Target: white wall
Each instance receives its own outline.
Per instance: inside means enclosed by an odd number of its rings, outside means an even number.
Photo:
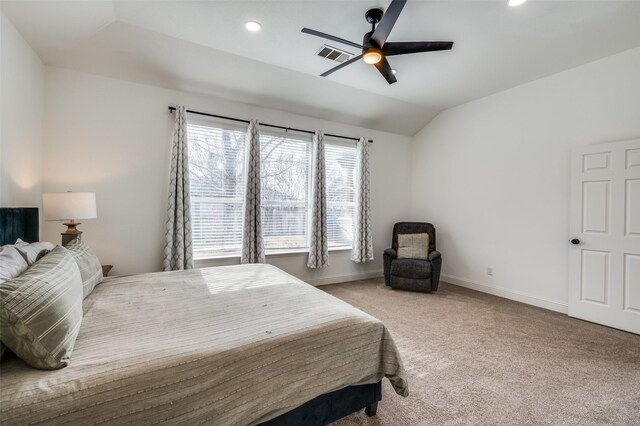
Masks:
[[[100,218],[82,224],[86,241],[95,248],[103,263],[115,263],[114,274],[159,270],[161,265],[166,201],[168,159],[172,121],[167,105],[185,104],[192,108],[281,124],[353,135],[366,135],[377,140],[372,147],[372,198],[376,260],[370,265],[353,265],[347,252],[331,252],[331,267],[314,271],[306,268],[306,255],[297,254],[270,256],[268,261],[314,284],[381,274],[381,252],[389,243],[392,223],[410,218],[431,221],[437,225],[439,249],[444,253],[444,279],[556,310],[564,310],[567,302],[570,150],[575,146],[640,137],[640,49],[632,50],[444,111],[413,139],[344,125],[205,96],[164,89],[55,68],[45,69],[37,56],[4,15],[0,15],[0,98],[0,205],[40,205],[41,191],[96,191]],[[43,224],[43,239],[58,241],[63,226],[56,222]],[[201,263],[205,265],[236,263],[236,259]],[[486,276],[486,267],[493,267],[494,276]]]
[[[438,245],[443,254],[443,270],[446,280],[552,309],[566,311],[568,292],[570,157],[572,147],[640,137],[640,47],[445,111],[416,135],[413,146],[412,189],[412,217],[435,223],[438,233]],[[493,277],[486,275],[486,267],[493,267]]]
[[[0,160],[0,206],[41,206],[42,160],[42,130],[44,103],[44,67],[39,58],[4,15],[0,12]]]
[[[382,250],[388,246],[393,222],[407,219],[410,203],[409,194],[411,138],[358,128],[224,100],[149,86],[72,71],[48,67],[46,75],[46,96],[44,191],[96,191],[99,219],[86,221],[80,227],[84,232],[83,238],[97,253],[102,262],[114,264],[113,274],[121,274],[160,270],[164,237],[168,168],[173,120],[167,109],[168,105],[183,104],[190,109],[244,118],[257,118],[265,122],[309,129],[321,129],[326,132],[357,136],[365,135],[376,140],[371,147],[372,218],[376,260],[371,264],[357,265],[349,261],[350,252],[331,252],[329,267],[319,270],[311,270],[306,267],[306,254],[268,256],[268,261],[305,280],[317,284],[382,274]],[[44,224],[44,237],[57,242],[64,227],[56,222]],[[206,265],[236,263],[236,259],[230,261],[206,262]]]

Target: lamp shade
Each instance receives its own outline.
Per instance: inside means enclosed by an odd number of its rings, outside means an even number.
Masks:
[[[97,218],[95,193],[91,192],[65,192],[61,193],[43,193],[43,207],[44,219],[48,221],[58,220],[81,219],[93,219]]]

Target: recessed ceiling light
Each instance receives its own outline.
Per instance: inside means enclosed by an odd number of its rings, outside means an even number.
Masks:
[[[262,25],[259,23],[255,21],[249,21],[245,23],[245,28],[250,31],[255,32],[259,31],[262,29]]]
[[[528,0],[508,0],[508,5],[513,7],[521,5],[527,1]]]
[[[397,71],[396,69],[393,69],[391,70],[393,75],[396,75]]]

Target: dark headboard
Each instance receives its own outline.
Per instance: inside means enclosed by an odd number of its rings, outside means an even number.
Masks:
[[[34,242],[39,240],[39,215],[37,207],[25,207],[23,208],[0,208],[0,245],[9,244],[13,244],[19,238],[27,242]]]

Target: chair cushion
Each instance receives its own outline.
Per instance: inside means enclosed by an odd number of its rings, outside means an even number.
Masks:
[[[414,234],[397,234],[398,247],[397,254],[398,259],[408,258],[411,259],[421,259],[425,260],[428,258],[429,248],[429,234],[425,233],[418,233]]]
[[[415,279],[427,279],[431,277],[431,264],[429,261],[416,259],[396,259],[391,262],[390,273],[391,275],[399,277]]]
[[[395,276],[390,276],[390,287],[397,290],[417,291],[422,292],[431,292],[432,290],[431,279],[415,279],[399,277]]]

